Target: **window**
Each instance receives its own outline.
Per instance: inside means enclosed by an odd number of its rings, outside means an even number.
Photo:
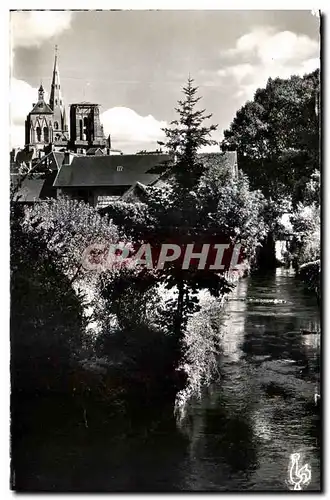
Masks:
[[[48,127],[44,127],[43,131],[44,135],[44,142],[48,143],[49,141],[49,131]]]
[[[83,123],[84,123],[83,138],[86,142],[87,141],[89,140],[88,125],[88,119],[89,118],[85,117]]]
[[[59,104],[58,103],[58,100],[56,98],[55,100],[55,105]]]
[[[54,129],[57,130],[58,130],[59,126],[58,122],[56,120],[54,123]]]
[[[117,171],[119,172],[123,171],[123,166],[117,166]]]
[[[83,138],[83,123],[81,118],[79,121],[80,136],[80,140],[84,139]]]
[[[39,126],[36,128],[37,140],[39,143],[41,140],[41,129]]]

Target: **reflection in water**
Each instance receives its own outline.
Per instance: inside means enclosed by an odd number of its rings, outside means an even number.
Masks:
[[[185,469],[191,471],[184,484],[187,489],[227,491],[250,490],[288,490],[288,466],[291,453],[298,453],[311,465],[312,479],[307,490],[320,490],[320,421],[314,402],[314,393],[319,391],[319,364],[320,336],[314,333],[306,334],[301,332],[320,332],[319,311],[313,298],[305,294],[299,282],[290,273],[279,269],[275,275],[264,277],[254,277],[241,281],[227,304],[223,324],[223,345],[219,365],[221,380],[207,391],[200,403],[194,405],[194,416],[190,423],[191,429],[198,420],[198,430],[192,433],[192,450]],[[249,301],[245,299],[282,299],[284,303]]]

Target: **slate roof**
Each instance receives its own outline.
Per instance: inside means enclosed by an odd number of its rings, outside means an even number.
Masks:
[[[29,178],[24,179],[21,186],[15,195],[14,200],[21,202],[29,203],[46,199],[47,198],[56,198],[56,189],[52,187],[55,178],[56,172],[54,172],[43,175],[39,177]],[[16,174],[12,174],[11,179],[14,184],[18,182],[20,176]]]
[[[43,169],[43,167],[47,166],[50,170],[54,170],[58,171],[60,169],[64,159],[64,153],[59,152],[55,151],[52,151],[46,155],[39,160],[34,166],[36,172],[39,168]]]
[[[71,164],[62,166],[55,180],[54,187],[58,188],[73,187],[124,186],[130,187],[137,182],[147,185],[157,179],[160,175],[147,173],[149,170],[156,165],[168,160],[168,155],[110,155],[106,156],[79,156],[74,157]],[[117,167],[123,168],[117,171]]]
[[[21,202],[32,202],[40,199],[41,192],[45,182],[45,179],[25,179],[22,184],[14,198],[14,200]]]
[[[53,111],[48,104],[44,101],[39,101],[39,102],[35,104],[30,114],[53,114]]]
[[[104,155],[104,154],[101,148],[99,147],[93,147],[89,148],[86,152],[86,155],[96,155],[96,154],[100,155]]]

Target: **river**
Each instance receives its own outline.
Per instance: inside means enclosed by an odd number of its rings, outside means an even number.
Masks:
[[[85,434],[84,442],[68,450],[54,439],[51,443],[39,443],[37,464],[28,467],[23,482],[28,489],[63,491],[200,491],[288,491],[290,454],[300,453],[300,467],[307,463],[312,473],[310,483],[302,488],[312,491],[320,491],[321,428],[319,411],[314,402],[314,394],[319,393],[320,327],[320,312],[315,299],[306,292],[300,283],[289,271],[278,269],[275,273],[264,276],[254,276],[240,280],[225,306],[222,317],[222,352],[219,358],[219,379],[205,390],[201,400],[192,402],[180,429],[176,425],[172,416],[164,416],[152,430],[138,431],[134,428],[124,436],[103,436],[98,440]]]

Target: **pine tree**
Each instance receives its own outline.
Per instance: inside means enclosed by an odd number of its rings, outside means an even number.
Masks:
[[[201,177],[205,172],[205,167],[202,158],[199,154],[202,147],[217,144],[211,138],[211,134],[217,129],[217,125],[206,126],[204,122],[213,116],[205,113],[205,109],[195,109],[201,98],[197,95],[198,87],[193,86],[194,80],[189,77],[187,84],[183,89],[184,98],[178,101],[178,106],[174,109],[178,114],[178,118],[170,123],[171,128],[163,128],[167,141],[157,143],[166,149],[170,156],[171,160],[157,167],[153,171],[161,174],[170,181],[171,187],[170,192],[149,190],[150,195],[148,200],[149,210],[154,219],[158,238],[168,237],[175,234],[182,244],[187,237],[190,242],[192,237],[197,236],[199,221],[198,201],[196,195],[197,186]],[[193,312],[198,306],[196,294],[200,287],[195,272],[187,271],[173,267],[167,277],[168,287],[177,286],[178,294],[174,308],[174,333],[176,338],[180,339],[189,314]],[[211,286],[215,283],[211,280]]]
[[[179,116],[178,119],[174,120],[170,123],[171,127],[162,129],[167,139],[165,142],[157,142],[160,146],[165,147],[172,158],[172,162],[165,164],[159,171],[165,172],[171,176],[179,199],[185,194],[195,187],[204,171],[203,164],[198,154],[203,146],[213,145],[217,143],[209,137],[217,129],[217,125],[204,126],[204,121],[211,118],[212,114],[205,114],[205,109],[198,110],[194,109],[201,98],[197,96],[198,87],[193,86],[194,79],[188,78],[187,86],[183,88],[184,99],[178,101],[178,105],[175,109]]]

